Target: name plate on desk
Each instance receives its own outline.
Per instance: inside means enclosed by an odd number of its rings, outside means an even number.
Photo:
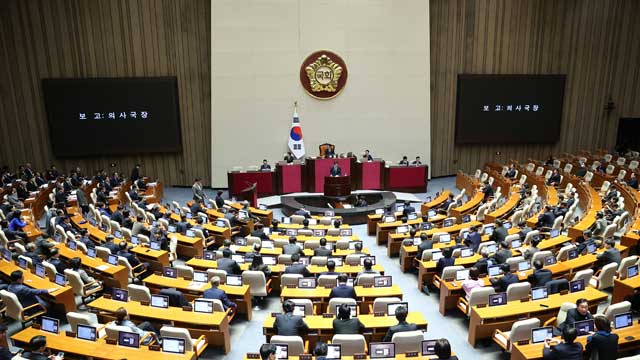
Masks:
[[[529,297],[520,299],[520,302],[528,302],[531,300],[528,298]]]
[[[261,359],[261,355],[257,353],[247,353],[246,355],[247,359]]]
[[[161,346],[157,344],[152,344],[148,346],[148,349],[152,351],[159,351],[161,350]]]
[[[487,306],[487,304],[477,304],[476,306],[479,308],[483,308]]]
[[[150,302],[146,300],[141,300],[140,303],[142,306],[149,306],[150,304]]]
[[[529,340],[521,340],[516,342],[518,343],[516,344],[521,345],[527,345],[529,344]]]
[[[380,317],[385,316],[385,312],[374,312],[374,317]]]
[[[72,331],[65,331],[65,335],[68,337],[76,338],[74,337],[76,337],[76,333]]]
[[[418,352],[412,351],[414,352],[406,352],[405,355],[406,358],[414,357],[418,357]]]
[[[107,338],[106,341],[107,344],[112,345],[117,345],[117,339],[111,339]]]
[[[368,356],[364,353],[357,353],[353,355],[353,359],[356,360],[365,360],[367,357]]]
[[[322,314],[323,318],[333,318],[334,316],[334,314],[328,313],[324,313]]]
[[[187,306],[183,306],[182,309],[183,311],[187,311],[191,312],[192,311],[192,307],[188,305]]]
[[[312,360],[312,355],[310,354],[303,354],[299,355],[299,360]]]

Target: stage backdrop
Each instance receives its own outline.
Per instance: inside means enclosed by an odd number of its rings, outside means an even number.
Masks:
[[[353,151],[359,153],[369,148],[374,156],[397,162],[404,154],[412,158],[419,154],[426,163],[430,162],[430,127],[429,0],[390,1],[372,0],[330,0],[316,1],[294,0],[228,1],[212,0],[211,7],[212,165],[212,186],[226,187],[226,171],[234,166],[259,165],[264,157],[271,163],[281,159],[286,150],[294,100],[297,100],[307,156],[317,156],[319,144],[330,142],[336,144],[336,153]],[[345,89],[333,100],[317,100],[306,94],[299,81],[300,65],[309,54],[322,49],[332,50],[343,58],[348,69],[348,78]]]

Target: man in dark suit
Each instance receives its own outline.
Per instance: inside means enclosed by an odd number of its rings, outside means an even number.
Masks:
[[[551,206],[547,205],[546,205],[542,214],[538,216],[538,220],[537,225],[538,228],[551,228],[553,225],[555,218],[553,214]]]
[[[328,270],[319,274],[320,276],[325,275],[337,275],[341,274],[337,272],[335,270],[336,265],[334,261],[333,260],[329,260],[326,265],[327,269]]]
[[[552,271],[543,268],[543,264],[541,260],[537,260],[533,262],[534,268],[533,273],[528,276],[528,282],[530,282],[532,287],[538,287],[545,286],[548,282],[552,280]]]
[[[75,193],[77,201],[78,206],[82,209],[83,214],[87,214],[90,210],[88,200],[86,195],[83,190],[79,187],[77,187]]]
[[[426,250],[432,249],[433,247],[433,239],[429,239],[426,233],[421,233],[420,238],[421,242],[418,246],[418,250],[416,256],[417,260],[422,258],[422,253]]]
[[[334,146],[328,146],[325,151],[324,153],[324,157],[327,158],[331,158],[335,157],[335,150]]]
[[[601,315],[597,315],[594,319],[596,333],[587,337],[586,352],[590,359],[595,357],[599,360],[614,360],[617,358],[618,350],[618,340],[619,338],[617,334],[611,332],[611,328],[609,320],[605,317]],[[598,354],[593,357],[589,356],[593,353]]]
[[[218,288],[220,284],[220,278],[217,276],[213,276],[210,282],[212,287],[206,290],[205,290],[203,294],[203,298],[208,299],[216,299],[221,301],[223,305],[225,310],[231,307],[235,309],[237,307],[236,303],[232,302],[228,297],[225,291]]]
[[[573,327],[564,328],[562,335],[564,342],[556,345],[551,345],[551,339],[546,339],[544,348],[543,349],[543,360],[551,360],[555,359],[560,360],[583,360],[583,347],[581,343],[576,343],[574,342],[577,336],[577,330]]]
[[[48,260],[49,263],[53,265],[56,269],[57,273],[64,274],[64,271],[67,267],[65,263],[60,259],[60,256],[57,248],[51,248],[49,251],[50,256]]]
[[[286,153],[288,154],[286,156],[285,154],[284,161],[286,161],[287,163],[291,163],[296,159],[290,151]]]
[[[372,155],[371,155],[369,150],[365,150],[365,151],[363,155],[363,161],[373,161],[373,159]]]
[[[516,174],[515,164],[511,164],[511,165],[505,174],[505,177],[511,179],[515,178]]]
[[[631,173],[630,178],[627,182],[627,185],[636,190],[639,188],[639,185],[637,177],[635,173]]]
[[[230,249],[222,249],[223,257],[217,260],[217,268],[220,270],[225,270],[229,274],[233,274],[238,275],[242,272],[239,266],[235,260],[231,259],[232,253]]]
[[[410,201],[405,201],[404,206],[403,212],[403,216],[408,216],[408,214],[415,213],[416,211],[414,207],[412,206],[411,205]]]
[[[60,360],[64,359],[60,356],[54,355],[47,355],[48,352],[47,349],[46,337],[42,335],[36,335],[30,339],[28,347],[31,351],[26,351],[20,355],[21,357],[26,359],[33,360]]]
[[[404,166],[408,166],[409,164],[408,158],[407,156],[403,156],[402,160],[399,163],[399,165]]]
[[[382,342],[391,342],[394,334],[401,332],[414,331],[418,329],[415,323],[407,323],[406,319],[408,314],[408,309],[404,306],[398,306],[395,311],[395,316],[398,321],[398,324],[390,327],[385,336]]]
[[[477,226],[472,226],[468,235],[466,239],[464,239],[464,244],[472,249],[474,253],[477,253],[479,246],[482,241],[481,236],[478,232],[477,230]]]
[[[589,310],[589,304],[586,298],[581,298],[576,301],[576,308],[568,310],[566,316],[565,321],[557,327],[562,331],[567,328],[573,328],[575,323],[575,322],[594,319]]]
[[[118,205],[117,209],[115,210],[111,216],[111,220],[115,221],[116,222],[122,226],[123,225],[124,217],[122,212],[124,209],[123,205]]]
[[[223,192],[222,191],[218,191],[216,197],[215,196],[215,201],[216,205],[219,209],[224,207],[225,203],[224,199],[222,197]]]
[[[203,200],[199,199],[198,200],[194,200],[190,208],[190,211],[193,217],[196,217],[199,212],[205,213],[205,211],[202,206],[203,204]]]
[[[489,199],[489,198],[494,196],[494,191],[491,185],[488,180],[486,181],[485,181],[482,189],[481,192],[484,193],[483,202],[487,202]]]
[[[139,174],[140,168],[140,164],[136,164],[134,168],[132,170],[130,178],[130,181],[133,183],[139,179],[140,177],[140,172]]]
[[[499,278],[490,278],[490,282],[497,292],[505,292],[510,284],[517,283],[519,282],[518,276],[517,276],[511,272],[510,265],[505,263],[506,264],[502,264],[500,268],[503,274],[503,276]]]
[[[495,263],[500,264],[507,262],[505,261],[511,257],[512,257],[512,252],[509,248],[509,245],[505,242],[504,241],[499,243],[499,249],[494,256]]]
[[[475,263],[474,267],[476,267],[481,274],[487,274],[488,272],[489,251],[486,247],[479,253],[482,257]]]
[[[578,237],[577,241],[578,243],[576,249],[577,247],[578,254],[582,254],[586,252],[588,248],[589,245],[596,245],[595,241],[592,237],[592,232],[588,229],[584,231],[582,236]]]
[[[37,289],[29,287],[23,284],[23,272],[20,270],[15,270],[10,274],[11,283],[7,288],[8,291],[15,294],[23,308],[39,303],[47,309],[48,305],[41,297],[53,292],[57,290],[57,288],[45,289]]]
[[[355,300],[357,299],[355,291],[353,287],[347,285],[348,278],[346,274],[340,274],[337,279],[338,285],[331,290],[329,298],[352,298]]]
[[[455,263],[455,259],[453,259],[452,254],[452,248],[448,247],[442,250],[443,256],[437,261],[435,272],[440,276],[442,276],[443,269],[449,266],[453,266]]]
[[[550,178],[547,181],[547,185],[556,186],[560,185],[561,177],[557,169],[554,169],[552,174]]]
[[[110,250],[111,254],[116,254],[119,250],[119,246],[114,241],[114,237],[111,235],[107,235],[105,238],[105,243],[100,246],[102,246]]]
[[[411,162],[411,165],[417,166],[422,164],[420,156],[416,156],[415,160]]]
[[[312,256],[331,256],[333,250],[326,248],[327,241],[326,238],[322,237],[319,241],[320,245],[318,248],[314,249],[314,255]]]
[[[264,229],[264,225],[261,223],[257,223],[255,227],[255,229],[251,234],[251,236],[257,237],[261,239],[262,240],[269,240],[269,236],[265,234]]]
[[[181,220],[180,221],[176,223],[176,232],[181,234],[185,234],[187,229],[189,229],[192,227],[191,224],[188,223],[186,216],[181,216]]]
[[[332,176],[336,177],[341,175],[342,173],[342,172],[337,160],[335,160],[333,165],[331,169],[330,170],[330,176]]]
[[[273,327],[275,334],[285,336],[299,336],[306,335],[309,329],[303,318],[297,315],[293,315],[294,303],[290,300],[286,300],[283,304],[283,314],[277,314]]]
[[[490,238],[491,241],[496,241],[494,242],[499,243],[503,242],[508,235],[508,231],[503,225],[503,221],[499,219],[495,220],[496,227],[492,234]]]
[[[615,246],[615,240],[611,239],[605,239],[605,249],[602,253],[597,256],[597,261],[598,259],[597,266],[600,268],[610,263],[620,264],[621,258],[620,252]]]
[[[268,163],[266,159],[264,159],[262,165],[260,167],[260,171],[269,171],[271,170],[271,166]]]
[[[292,264],[285,267],[284,274],[299,274],[305,277],[312,277],[314,276],[307,268],[305,264],[299,262],[300,260],[300,255],[296,253],[296,254],[291,255]]]
[[[304,256],[304,254],[303,249],[296,244],[297,240],[295,236],[290,236],[289,239],[289,243],[283,246],[283,254],[288,255],[299,254],[297,255]]]

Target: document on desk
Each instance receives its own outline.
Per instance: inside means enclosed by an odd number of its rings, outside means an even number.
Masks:
[[[100,265],[95,268],[100,271],[104,271],[108,269],[109,267],[109,265]]]
[[[203,283],[191,282],[188,286],[189,289],[194,290],[200,290],[205,284]]]

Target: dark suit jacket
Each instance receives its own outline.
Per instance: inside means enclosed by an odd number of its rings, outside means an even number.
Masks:
[[[405,321],[389,328],[383,340],[383,342],[390,342],[392,339],[394,334],[397,333],[402,332],[413,331],[418,330],[416,324],[412,323],[410,324]]]
[[[351,298],[356,299],[356,293],[354,288],[345,284],[340,284],[332,289],[330,293],[330,299],[333,298]]]
[[[236,261],[230,258],[222,258],[217,260],[217,268],[220,270],[224,270],[229,274],[237,274],[235,275],[241,274],[241,270],[239,265],[238,265]]]
[[[139,170],[137,167],[132,170],[130,178],[131,182],[134,182],[139,179],[140,175],[139,174]]]
[[[47,261],[55,267],[57,272],[61,274],[64,274],[64,271],[67,267],[64,262],[63,262],[59,259],[51,258]]]
[[[236,304],[234,302],[230,301],[225,292],[226,291],[216,288],[210,288],[206,290],[205,290],[203,294],[203,297],[207,299],[217,299],[221,301],[223,303],[225,310],[230,307],[236,307]]]
[[[313,274],[308,270],[304,264],[300,263],[295,263],[286,267],[284,273],[287,274],[299,274],[303,276],[304,277],[313,277]]]
[[[332,254],[332,250],[323,247],[319,247],[319,248],[314,249],[314,256],[331,256]]]
[[[494,241],[497,243],[499,243],[505,240],[505,239],[508,234],[508,230],[505,228],[501,226],[500,226],[495,229],[490,238],[490,240]]]
[[[531,283],[532,287],[536,287],[545,286],[548,282],[552,280],[552,272],[549,270],[544,268],[539,270],[534,270],[534,272],[528,276],[528,281]]]
[[[420,245],[418,245],[418,249],[416,257],[417,259],[421,259],[422,255],[422,253],[426,250],[432,249],[433,247],[433,240],[428,240],[420,243]]]
[[[342,173],[340,166],[336,167],[338,168],[331,167],[330,171],[330,175],[333,176],[340,176]]]
[[[304,256],[304,253],[302,249],[298,245],[292,244],[287,244],[283,246],[283,254],[289,255],[298,254],[301,256]]]
[[[360,334],[364,331],[365,327],[357,318],[343,319],[337,319],[337,318],[333,320],[333,326],[334,334]]]
[[[188,301],[185,297],[183,293],[175,288],[165,288],[160,291],[160,295],[164,295],[169,297],[169,306],[180,307],[190,305]]]
[[[223,208],[223,207],[225,204],[224,199],[222,197],[218,196],[216,196],[215,199],[216,206],[219,208]]]
[[[482,241],[481,236],[478,232],[472,232],[474,233],[470,233],[468,237],[464,242],[472,249],[474,253],[477,253],[479,246]]]
[[[126,258],[131,266],[131,267],[135,267],[140,264],[140,262],[135,255],[127,251],[118,251],[117,254],[119,256]]]
[[[620,264],[621,258],[620,251],[616,248],[612,248],[604,251],[604,252],[597,256],[600,265],[603,266],[613,262]]]
[[[551,185],[552,183],[559,184],[560,180],[561,180],[560,175],[561,174],[555,174],[557,175],[553,175],[548,179],[547,184],[547,185]]]
[[[107,242],[103,244],[100,246],[107,248],[111,251],[111,254],[115,254],[114,255],[118,253],[119,249],[118,245],[113,242]]]
[[[476,263],[474,266],[476,267],[481,274],[487,274],[488,270],[488,260],[490,259],[484,258],[480,258]]]
[[[588,320],[593,319],[592,313],[588,313],[584,316],[579,313],[577,309],[571,309],[567,311],[566,320],[559,326],[558,327],[561,332],[566,326],[574,326],[574,323],[578,321]]]
[[[561,360],[582,360],[582,356],[583,348],[581,343],[574,343],[570,344],[564,343],[559,344],[549,348],[545,347],[543,349],[543,359],[548,360],[556,359]]]
[[[519,282],[518,276],[512,273],[509,273],[497,279],[490,279],[491,284],[493,285],[496,290],[496,292],[505,292],[510,284],[517,283]]]
[[[277,315],[273,326],[274,330],[277,335],[290,336],[296,336],[305,335],[308,331],[308,327],[304,320],[301,316],[294,315],[291,313],[285,313],[283,314],[279,314]]]
[[[32,305],[38,303],[37,295],[47,295],[48,293],[47,289],[34,289],[22,284],[11,284],[7,287],[7,291],[14,293],[23,307],[27,307]]]
[[[455,260],[453,257],[445,258],[447,257],[443,257],[438,260],[438,261],[436,265],[436,272],[438,275],[442,275],[442,272],[445,267],[449,266],[453,266],[455,264]]]
[[[617,334],[604,332],[602,331],[598,331],[592,336],[588,337],[586,347],[586,352],[589,353],[596,352],[598,355],[598,360],[614,360],[617,358],[618,348],[618,340],[619,338]]]
[[[512,251],[508,249],[504,249],[502,250],[498,250],[494,256],[494,258],[498,264],[500,264],[505,263],[508,258],[512,257]]]
[[[117,222],[121,225],[123,225],[124,217],[123,219],[123,214],[118,210],[117,210],[112,214],[111,219],[112,220]]]
[[[545,212],[539,216],[537,225],[543,227],[552,227],[555,219],[553,214],[550,212]]]

